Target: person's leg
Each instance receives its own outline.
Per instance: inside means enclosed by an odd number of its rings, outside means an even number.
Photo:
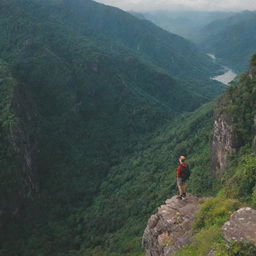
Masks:
[[[186,193],[187,185],[185,182],[183,185],[183,193]]]
[[[182,194],[184,198],[186,195],[186,191],[187,185],[184,181],[183,185],[183,189],[182,187],[183,194]]]
[[[182,195],[183,194],[183,190],[181,185],[178,185],[179,195]]]
[[[182,186],[182,182],[181,178],[177,178],[177,186],[179,191],[179,195],[177,197],[178,199],[182,199],[182,197],[181,197],[183,193]]]

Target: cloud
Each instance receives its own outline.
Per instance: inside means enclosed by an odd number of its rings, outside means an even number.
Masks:
[[[181,10],[179,9],[192,10],[207,10],[211,11],[216,10],[230,11],[247,10],[256,10],[256,0],[96,0],[96,1],[121,8],[121,9],[128,10],[143,11],[160,9]]]

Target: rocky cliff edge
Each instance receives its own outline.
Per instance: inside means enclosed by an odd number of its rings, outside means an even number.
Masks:
[[[145,256],[165,256],[173,254],[176,251],[182,246],[188,244],[192,239],[193,234],[192,229],[192,224],[195,218],[195,214],[199,209],[199,198],[190,194],[188,194],[186,198],[182,200],[178,200],[175,196],[170,199],[166,200],[165,204],[160,206],[156,214],[152,215],[148,221],[148,224],[144,232],[142,243],[144,248],[146,252]]]

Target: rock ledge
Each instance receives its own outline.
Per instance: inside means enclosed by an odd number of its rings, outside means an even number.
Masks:
[[[149,220],[146,228],[143,235],[142,244],[146,252],[146,256],[167,256],[171,255],[177,251],[180,247],[187,244],[191,242],[193,234],[192,229],[192,224],[195,218],[195,214],[199,209],[199,198],[190,194],[188,194],[186,198],[182,200],[178,200],[175,196],[170,199],[166,200],[165,204],[159,207],[157,213],[151,216]]]
[[[226,240],[228,243],[232,241],[235,242],[243,242],[250,243],[256,246],[256,210],[253,209],[249,207],[244,207],[246,208],[241,208],[232,214],[229,221],[226,222],[222,227],[222,231]]]

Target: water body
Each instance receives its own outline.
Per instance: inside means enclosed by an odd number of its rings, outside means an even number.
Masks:
[[[237,74],[233,72],[233,70],[225,66],[223,66],[224,71],[223,71],[224,73],[220,75],[213,77],[210,79],[218,81],[226,85],[228,85],[231,81],[235,80],[234,79],[237,75]],[[215,55],[208,53],[210,54],[207,54],[215,63],[216,59]]]
[[[214,61],[216,61],[216,59],[215,55],[208,53],[207,55]]]
[[[216,80],[226,85],[227,85],[232,81],[234,80],[237,75],[238,74],[234,73],[231,69],[228,69],[224,74],[216,76],[211,78],[212,80]]]

